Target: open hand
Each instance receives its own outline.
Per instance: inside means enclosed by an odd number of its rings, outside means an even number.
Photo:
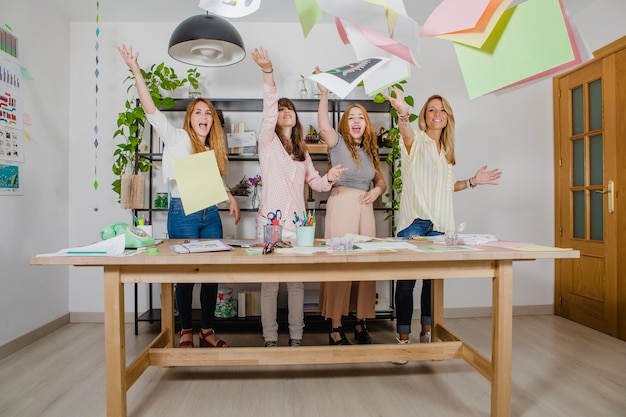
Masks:
[[[329,92],[329,91],[326,87],[319,83],[317,83],[318,88],[320,92],[322,95],[330,93]],[[318,65],[315,68],[315,74],[318,74],[322,72]]]
[[[133,53],[132,46],[128,47],[125,45],[117,47],[120,54],[129,68],[134,71],[139,69],[138,58],[139,52]]]
[[[269,58],[267,51],[262,47],[255,48],[251,53],[253,59],[262,70],[266,73],[272,71],[272,64]]]
[[[396,96],[395,98],[385,92],[381,92],[384,98],[389,101],[392,106],[398,113],[403,115],[408,112],[404,98],[400,89],[394,86],[394,91]]]
[[[476,185],[498,185],[497,181],[502,175],[501,171],[498,168],[487,171],[487,166],[485,165],[480,168],[476,173],[472,182]]]

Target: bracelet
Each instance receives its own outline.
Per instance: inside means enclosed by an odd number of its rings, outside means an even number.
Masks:
[[[409,119],[411,115],[412,114],[408,111],[404,114],[398,114],[399,121],[400,120],[405,121]]]
[[[273,72],[273,68],[268,71],[263,70],[262,68],[262,71],[264,73],[269,74]]]
[[[474,183],[472,179],[474,177],[470,177],[467,181],[471,189],[475,188],[477,184]]]

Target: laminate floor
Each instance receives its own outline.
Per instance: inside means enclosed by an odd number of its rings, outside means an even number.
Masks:
[[[404,367],[387,363],[344,365],[314,365],[279,367],[160,368],[151,366],[128,392],[128,417],[216,416],[229,417],[286,416],[303,417],[490,416],[490,383],[461,360],[408,362]],[[591,417],[626,416],[626,342],[616,339],[556,316],[515,316],[513,322],[512,415],[530,417]],[[0,417],[85,417],[106,415],[104,365],[103,324],[81,324],[68,325],[0,361]],[[490,355],[491,320],[487,318],[446,319],[452,330],[486,355]],[[262,337],[257,326],[246,325],[235,328],[218,329],[218,334],[233,346],[262,346]],[[139,336],[134,336],[132,324],[127,326],[127,350],[130,358],[139,353],[156,332],[154,325],[142,322]],[[395,321],[375,321],[368,325],[375,343],[395,342]],[[327,344],[326,327],[317,325],[305,329],[304,345]],[[281,334],[279,344],[287,344],[288,334]]]

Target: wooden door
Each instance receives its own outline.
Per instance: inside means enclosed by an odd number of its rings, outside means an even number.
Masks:
[[[575,248],[581,252],[580,259],[558,262],[556,269],[555,292],[555,313],[610,335],[618,336],[618,281],[625,282],[619,275],[620,240],[624,223],[620,219],[618,202],[616,198],[623,174],[618,169],[618,157],[623,164],[623,145],[617,143],[623,139],[623,121],[619,122],[618,118],[624,119],[624,93],[616,87],[624,85],[624,67],[626,49],[616,54],[606,54],[601,58],[596,58],[578,69],[554,78],[555,122],[555,207],[556,221],[555,240],[558,246]]]

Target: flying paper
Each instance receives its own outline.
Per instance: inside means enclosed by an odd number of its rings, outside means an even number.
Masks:
[[[255,12],[259,9],[262,0],[199,0],[199,7],[209,12],[219,16],[230,18],[237,18],[246,16]]]

